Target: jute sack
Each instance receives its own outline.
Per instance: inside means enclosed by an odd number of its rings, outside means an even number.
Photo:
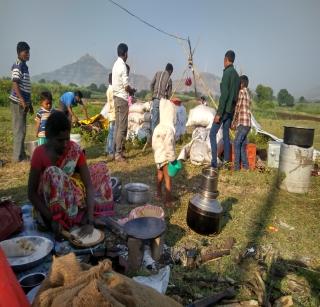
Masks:
[[[158,307],[165,306],[175,307],[181,305],[172,299],[159,293],[150,287],[142,285],[127,277],[117,273],[112,270],[112,265],[109,260],[105,260],[98,265],[93,267],[88,266],[84,267],[79,264],[74,254],[71,253],[67,255],[59,258],[55,257],[49,274],[42,284],[32,306],[49,307],[68,307],[73,306],[86,307],[90,306],[117,307],[122,307],[126,306],[135,307]]]

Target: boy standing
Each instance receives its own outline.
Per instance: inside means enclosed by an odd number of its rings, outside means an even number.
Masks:
[[[222,80],[220,84],[220,90],[221,94],[220,96],[218,109],[213,121],[210,132],[210,139],[212,156],[211,167],[217,168],[217,142],[216,137],[221,125],[223,125],[223,132],[224,154],[224,162],[229,164],[230,160],[230,141],[229,132],[238,95],[239,89],[239,76],[233,65],[235,59],[235,55],[234,51],[230,50],[226,52],[224,59],[224,68]]]
[[[171,179],[168,173],[168,163],[176,160],[175,153],[175,136],[176,114],[176,107],[174,103],[169,100],[161,99],[160,104],[160,119],[159,123],[156,127],[152,136],[152,146],[154,153],[154,157],[157,168],[157,193],[156,197],[161,200],[162,194],[162,187],[163,181],[165,186],[165,205],[169,207],[172,201],[173,201],[171,193]],[[173,100],[177,102],[177,99]]]
[[[241,162],[244,169],[248,169],[249,167],[247,157],[246,148],[247,140],[247,136],[250,131],[251,127],[251,115],[250,110],[251,100],[250,95],[247,88],[249,81],[247,75],[241,75],[240,78],[240,89],[237,103],[236,107],[233,121],[231,127],[236,130],[236,134],[234,142],[235,159],[234,164],[234,170],[240,170]]]
[[[40,103],[41,107],[38,111],[36,115],[35,122],[36,120],[36,134],[38,138],[38,145],[42,145],[46,143],[45,127],[48,118],[53,111],[52,104],[52,95],[50,92],[46,91],[40,94]]]
[[[33,114],[33,108],[31,102],[31,85],[28,67],[26,64],[30,57],[30,49],[29,45],[25,42],[19,42],[17,45],[17,52],[18,58],[16,62],[11,68],[12,74],[12,89],[9,98],[11,101],[11,107],[13,127],[13,137],[14,141],[13,150],[13,162],[19,162],[27,159],[25,151],[24,144],[26,132],[26,117],[27,113]]]

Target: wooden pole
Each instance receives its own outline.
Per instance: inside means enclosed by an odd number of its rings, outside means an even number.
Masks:
[[[193,55],[192,51],[191,44],[189,37],[188,37],[189,53],[189,58],[188,60],[189,64],[189,68],[193,69],[192,70],[193,76],[194,87],[195,95],[196,99],[198,95],[197,94],[196,80],[193,64]]]

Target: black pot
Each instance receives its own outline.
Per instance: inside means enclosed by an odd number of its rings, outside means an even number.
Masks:
[[[199,208],[190,202],[189,203],[187,214],[187,223],[190,228],[194,231],[200,234],[206,235],[215,233],[219,233],[221,230],[221,221],[222,213],[216,213],[203,210]]]
[[[294,145],[305,148],[308,148],[313,146],[314,134],[314,129],[312,128],[292,127],[288,126],[284,126],[284,143],[288,145]]]

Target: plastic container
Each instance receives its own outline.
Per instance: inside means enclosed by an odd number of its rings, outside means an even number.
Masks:
[[[313,147],[307,148],[303,148],[298,146],[292,145],[288,145],[283,143],[280,150],[279,173],[279,177],[278,186],[282,189],[292,193],[307,193],[309,188],[310,182],[310,178],[313,166]]]
[[[254,170],[256,166],[256,145],[252,143],[248,143],[246,147],[247,157],[248,161],[249,169]],[[234,162],[235,158],[234,148],[234,144],[232,142],[231,147],[232,149],[231,162]],[[242,164],[241,167],[242,169]]]
[[[170,177],[172,177],[176,176],[178,172],[182,169],[182,162],[180,160],[176,160],[172,162],[169,162],[168,167],[168,173]]]
[[[278,168],[279,166],[280,153],[280,149],[282,142],[273,141],[269,141],[268,144],[268,154],[267,163],[268,167],[273,168]]]

